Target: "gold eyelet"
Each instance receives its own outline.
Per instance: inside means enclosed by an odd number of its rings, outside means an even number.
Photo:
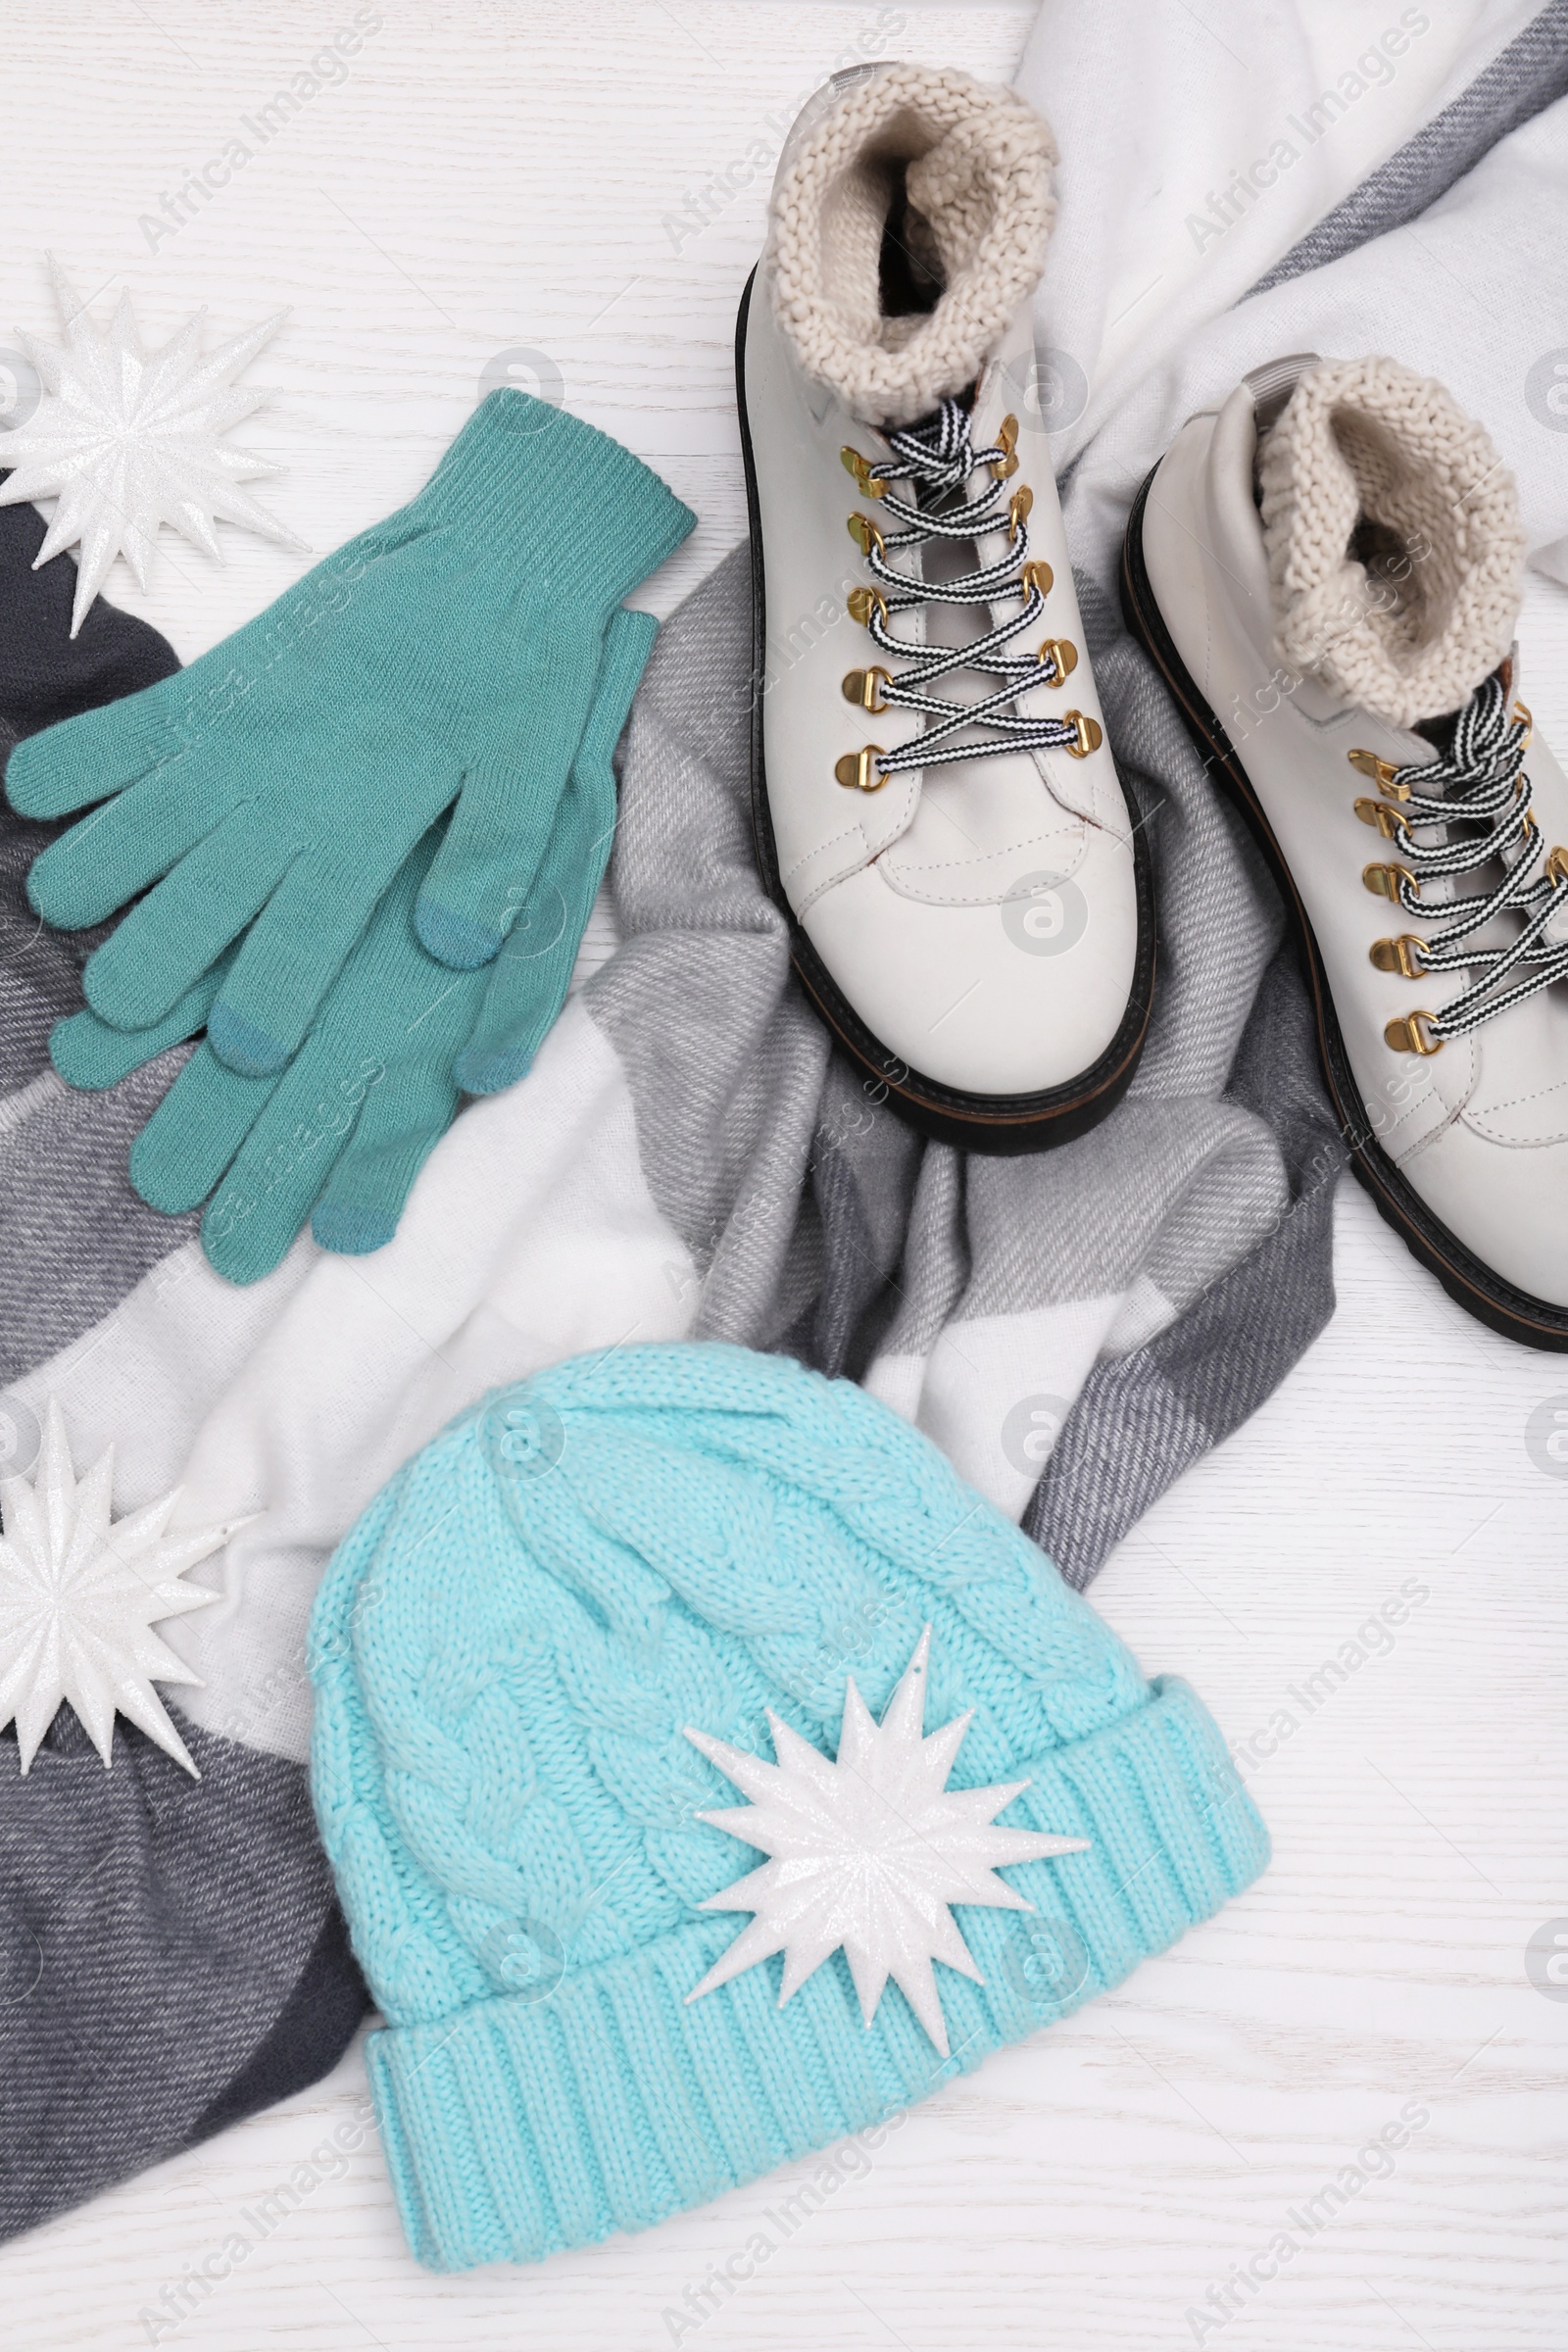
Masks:
[[[869,626],[873,612],[878,613],[885,627],[888,621],[889,610],[885,594],[876,586],[858,585],[850,591],[847,601],[847,608],[851,617],[863,626]]]
[[[872,499],[886,497],[888,485],[873,478],[871,464],[858,451],[847,444],[841,450],[841,461],[845,467],[854,477],[861,495]]]
[[[1008,526],[1009,540],[1016,541],[1020,528],[1032,511],[1033,493],[1027,485],[1021,485],[1010,497],[1008,508]]]
[[[1069,640],[1050,639],[1042,643],[1037,657],[1042,663],[1050,662],[1054,665],[1056,683],[1061,683],[1075,669],[1078,660],[1077,650]]]
[[[1360,821],[1379,830],[1385,839],[1406,839],[1410,830],[1407,820],[1399,809],[1368,797],[1358,797],[1354,804],[1354,813]]]
[[[1522,701],[1516,699],[1514,706],[1514,718],[1523,723],[1526,731],[1522,740],[1521,749],[1526,748],[1533,738],[1533,714],[1529,707],[1525,706]]]
[[[1559,886],[1568,882],[1568,850],[1561,846],[1554,846],[1547,854],[1544,866],[1545,877],[1552,885]]]
[[[1427,968],[1421,958],[1424,943],[1417,935],[1404,934],[1395,938],[1383,938],[1376,941],[1369,951],[1369,959],[1375,967],[1382,971],[1398,974],[1407,979],[1423,975]]]
[[[1070,756],[1080,759],[1087,758],[1100,747],[1102,741],[1102,731],[1098,720],[1075,710],[1063,713],[1066,720],[1074,724],[1077,731],[1077,743],[1066,746]]]
[[[1351,749],[1347,756],[1349,763],[1360,773],[1377,783],[1378,787],[1392,798],[1402,801],[1410,797],[1410,786],[1396,781],[1397,771],[1394,764],[1367,750]]]
[[[1429,1056],[1442,1051],[1444,1040],[1431,1034],[1433,1016],[1426,1010],[1418,1010],[1392,1020],[1385,1027],[1385,1042],[1393,1051]]]
[[[1018,468],[1019,462],[1015,453],[1018,430],[1018,419],[1010,414],[1004,418],[997,435],[997,443],[1004,453],[1001,458],[990,462],[990,470],[998,481],[1009,478]]]
[[[887,702],[878,698],[878,684],[885,686],[891,682],[891,675],[883,666],[874,664],[868,668],[852,669],[842,679],[842,691],[846,700],[858,705],[872,714],[882,714],[889,707]]]
[[[847,528],[862,555],[869,557],[874,546],[878,558],[885,557],[885,540],[880,527],[869,517],[858,512],[849,516]]]
[[[1020,573],[1020,590],[1026,595],[1033,590],[1044,600],[1050,593],[1054,583],[1054,575],[1050,565],[1041,560],[1031,560],[1023,564]]]
[[[886,779],[873,768],[872,762],[883,755],[881,746],[869,744],[857,753],[846,754],[836,762],[834,771],[837,782],[844,787],[868,792],[879,790]]]
[[[1372,863],[1363,868],[1362,877],[1363,887],[1370,893],[1399,904],[1403,887],[1415,888],[1414,878],[1406,868],[1397,864]]]

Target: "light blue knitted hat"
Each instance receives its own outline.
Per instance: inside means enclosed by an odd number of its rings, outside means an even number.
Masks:
[[[1267,1838],[1205,1709],[1180,1681],[1145,1682],[1129,1652],[1016,1528],[959,1481],[933,1446],[858,1388],[734,1348],[686,1344],[584,1356],[491,1396],[450,1426],[386,1486],[339,1548],[320,1590],[312,1628],[316,1808],[359,1954],[386,2022],[367,2051],[380,2130],[410,2245],[433,2269],[532,2259],[651,2224],[864,2129],[1114,1984],[1250,1882],[1267,1860]],[[1028,1851],[1052,1838],[1088,1840],[1082,1850],[977,1873],[1031,1908],[950,1892],[959,1946],[932,1932],[946,2059],[895,1978],[864,2024],[845,1951],[836,1948],[781,2004],[777,1956],[691,1998],[748,1923],[700,1906],[761,1859],[743,1837],[698,1816],[738,1802],[732,1773],[710,1760],[715,1740],[819,1779],[851,1751],[851,1719],[895,1721],[894,1691],[923,1670],[926,1737],[973,1709],[960,1751],[938,1772]]]

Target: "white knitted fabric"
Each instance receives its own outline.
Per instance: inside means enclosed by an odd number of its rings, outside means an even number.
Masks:
[[[1261,448],[1259,478],[1279,656],[1291,668],[1311,670],[1342,700],[1404,727],[1460,708],[1509,651],[1520,603],[1525,547],[1515,485],[1483,427],[1463,413],[1443,386],[1384,357],[1323,363],[1303,375]]]
[[[960,72],[896,64],[860,80],[813,125],[786,161],[774,193],[767,262],[777,313],[805,372],[830,388],[859,419],[875,424],[912,422],[966,387],[1040,277],[1055,208],[1051,176],[1057,149],[1048,124],[1011,91],[979,83]],[[914,213],[908,241],[936,266],[944,289],[932,313],[889,318],[880,308],[878,257],[900,164],[907,166],[906,192]]]

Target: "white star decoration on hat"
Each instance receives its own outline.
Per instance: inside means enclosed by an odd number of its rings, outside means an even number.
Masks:
[[[218,1594],[180,1582],[187,1570],[222,1547],[244,1520],[171,1538],[163,1533],[181,1490],[114,1524],[110,1515],[114,1455],[112,1446],[78,1483],[74,1472],[63,1416],[50,1398],[34,1485],[19,1475],[0,1482],[0,1729],[15,1718],[24,1776],[62,1701],[72,1704],[106,1766],[111,1764],[114,1719],[118,1709],[193,1774],[200,1776],[151,1683],[199,1684],[200,1679],[150,1629],[153,1623],[208,1605]]]
[[[974,1710],[928,1736],[922,1735],[930,1632],[927,1627],[878,1727],[849,1679],[836,1763],[767,1711],[777,1762],[772,1764],[688,1727],[685,1736],[754,1801],[747,1806],[702,1812],[696,1816],[773,1857],[701,1905],[704,1910],[750,1910],[756,1915],[687,1999],[695,2000],[777,1951],[785,1955],[779,2006],[840,1946],[845,1950],[866,2026],[871,2024],[889,1976],[903,1989],[927,2034],[944,2058],[950,2047],[932,1962],[939,1959],[977,1983],[985,1982],[948,1908],[954,1902],[1030,1911],[1034,1907],[995,1875],[998,1867],[1084,1850],[1090,1840],[998,1828],[993,1821],[1030,1783],[951,1791],[945,1785]]]
[[[236,522],[278,544],[309,553],[305,544],[239,486],[247,480],[279,472],[280,466],[221,441],[220,436],[272,396],[266,390],[236,390],[230,381],[278,328],[284,312],[202,354],[202,311],[164,345],[152,351],[141,342],[128,296],[122,292],[107,329],[96,328],[51,255],[50,267],[65,332],[61,344],[18,332],[45,389],[29,421],[0,439],[0,465],[16,468],[0,487],[0,506],[57,496],[59,503],[33,568],[79,541],[78,569],[71,632],[74,638],[120,552],[144,588],[161,522],[168,521],[203,552],[222,562],[216,520]]]

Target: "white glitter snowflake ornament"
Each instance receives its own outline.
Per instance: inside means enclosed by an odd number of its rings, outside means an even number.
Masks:
[[[889,1976],[903,1989],[931,2041],[945,2058],[950,2048],[932,1962],[939,1959],[977,1983],[985,1983],[948,1908],[955,1902],[1028,1911],[1034,1907],[994,1874],[1001,1866],[1085,1850],[1089,1840],[998,1828],[993,1820],[1030,1784],[1026,1781],[967,1790],[948,1790],[947,1780],[974,1710],[928,1736],[922,1734],[930,1633],[927,1627],[878,1727],[849,1679],[837,1761],[831,1761],[768,1711],[777,1763],[771,1764],[688,1727],[685,1736],[754,1801],[748,1806],[701,1812],[698,1817],[773,1857],[700,1907],[756,1914],[687,2000],[695,2000],[777,1951],[785,1954],[780,2006],[841,1946],[846,1953],[865,2024],[870,2026]]]
[[[62,1701],[71,1703],[106,1766],[111,1764],[114,1718],[118,1709],[193,1774],[200,1777],[151,1683],[200,1684],[195,1674],[149,1629],[156,1622],[208,1605],[218,1594],[180,1582],[186,1571],[223,1546],[243,1520],[172,1538],[163,1534],[180,1490],[115,1524],[110,1517],[114,1447],[78,1481],[74,1472],[61,1410],[50,1399],[34,1483],[21,1476],[0,1480],[0,1729],[15,1718],[24,1776]]]
[[[107,329],[96,328],[51,255],[50,267],[65,332],[63,344],[18,333],[44,385],[44,395],[26,424],[0,439],[0,462],[15,468],[0,488],[0,506],[57,496],[58,505],[33,568],[79,542],[78,567],[71,633],[74,638],[117,555],[122,552],[143,588],[162,521],[170,522],[200,550],[222,562],[216,520],[236,522],[278,544],[307,553],[306,545],[239,486],[247,480],[279,472],[278,465],[223,443],[220,437],[272,396],[266,390],[235,390],[231,381],[278,328],[285,312],[203,354],[200,311],[162,348],[150,351],[141,341],[127,294],[122,294]]]

